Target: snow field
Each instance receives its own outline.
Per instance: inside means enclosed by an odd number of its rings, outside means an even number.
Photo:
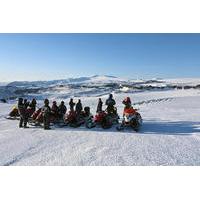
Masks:
[[[198,90],[170,90],[172,91],[149,92],[130,94],[114,94],[117,104],[118,111],[121,116],[123,108],[121,103],[124,97],[130,96],[144,119],[144,124],[140,132],[135,134],[130,128],[122,132],[117,132],[115,127],[105,130],[98,127],[90,130],[82,127],[76,129],[67,127],[63,128],[54,127],[49,132],[37,127],[32,127],[28,129],[18,129],[18,121],[8,120],[4,118],[10,110],[13,104],[6,104],[0,103],[0,165],[82,165],[176,165],[200,165],[200,108],[199,104],[200,100],[200,94]],[[92,113],[95,113],[98,97],[87,97],[82,99],[83,106],[90,106]],[[107,95],[101,96],[104,103]]]

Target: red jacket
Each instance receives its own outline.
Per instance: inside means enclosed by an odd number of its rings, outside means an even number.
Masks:
[[[130,114],[128,115],[132,114],[130,115],[136,114],[136,111],[133,107],[127,108],[125,106],[123,115]]]

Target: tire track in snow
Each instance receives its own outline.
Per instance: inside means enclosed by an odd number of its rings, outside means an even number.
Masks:
[[[135,105],[140,105],[147,104],[158,103],[166,101],[170,101],[174,98],[161,98],[157,99],[153,99],[144,101],[137,102],[132,104]]]
[[[36,149],[37,149],[37,147],[43,142],[41,141],[34,146],[29,147],[28,149],[21,153],[17,155],[9,161],[2,165],[5,166],[9,166],[14,164],[22,159],[32,155],[36,153],[31,152]]]

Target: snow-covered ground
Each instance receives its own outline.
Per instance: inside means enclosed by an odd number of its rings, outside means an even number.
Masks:
[[[103,130],[100,128],[96,128],[89,130],[83,127],[77,128],[76,129],[67,127],[63,128],[59,128],[53,127],[53,130],[45,131],[40,128],[32,127],[28,129],[18,129],[18,121],[8,120],[4,118],[8,113],[12,107],[14,103],[5,104],[0,102],[0,165],[200,165],[200,90],[194,89],[188,90],[150,91],[138,93],[124,94],[122,93],[114,94],[117,104],[119,114],[121,115],[123,110],[122,99],[126,96],[130,96],[135,104],[135,107],[139,108],[142,116],[144,120],[144,124],[140,132],[136,133],[129,129],[122,132],[117,132],[114,127],[108,130]],[[82,99],[84,107],[88,105],[92,108],[92,112],[95,113],[97,97],[86,97]],[[102,96],[104,102],[107,96]],[[64,101],[68,102],[68,98]]]

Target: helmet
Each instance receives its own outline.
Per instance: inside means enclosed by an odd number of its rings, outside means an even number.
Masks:
[[[45,99],[44,102],[44,104],[49,104],[49,100],[47,99]]]
[[[64,104],[64,101],[61,101],[61,104]]]
[[[36,104],[37,102],[35,98],[34,98],[31,100],[33,101],[31,102]]]
[[[23,102],[23,98],[18,98],[18,102],[21,103]]]
[[[109,94],[109,98],[113,98],[113,94]]]
[[[55,101],[53,101],[53,104],[57,104],[57,102]]]
[[[130,97],[126,97],[123,101],[123,104],[131,104],[131,102]]]
[[[88,107],[84,107],[84,111],[87,113],[90,113],[90,107],[86,106]]]

